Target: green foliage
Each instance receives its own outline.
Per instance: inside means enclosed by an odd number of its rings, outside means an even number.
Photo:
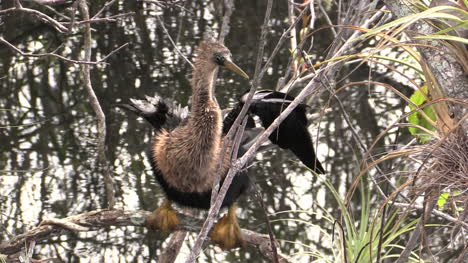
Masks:
[[[0,254],[0,262],[2,263],[6,263],[6,255]]]
[[[443,208],[443,206],[444,206],[446,202],[449,197],[449,193],[442,193],[439,197],[437,203],[439,207],[439,208]]]
[[[458,196],[462,194],[462,191],[458,190],[451,193],[447,192],[443,192],[438,198],[437,204],[440,209],[442,209],[445,205],[447,201],[450,197],[454,197]],[[458,209],[456,210],[461,210],[462,208]]]
[[[380,254],[382,259],[387,258],[398,258],[403,248],[398,246],[399,237],[404,234],[413,230],[418,220],[419,219],[408,221],[406,216],[397,219],[398,211],[391,213],[382,225],[382,216],[379,212],[379,207],[370,205],[376,202],[371,202],[371,191],[368,184],[361,180],[359,188],[361,203],[361,209],[360,218],[354,218],[353,213],[353,209],[345,204],[341,199],[338,193],[329,182],[325,183],[339,204],[342,212],[342,219],[340,220],[343,224],[343,233],[341,238],[344,238],[344,248],[336,244],[335,249],[341,250],[339,254],[346,253],[347,262],[361,262],[359,263],[373,262],[377,259],[377,255]],[[410,262],[419,262],[415,253]],[[379,252],[379,243],[380,235],[382,235],[381,246]]]
[[[408,116],[408,120],[411,124],[422,127],[430,131],[434,131],[435,127],[422,115],[420,111],[415,112]],[[426,102],[427,92],[427,86],[424,86],[420,89],[415,91],[413,95],[409,98],[415,105],[420,106]],[[409,127],[410,133],[417,137],[420,142],[423,143],[427,142],[431,137],[428,133],[421,129],[416,127]],[[437,120],[431,106],[427,106],[421,110],[433,121]],[[414,111],[416,109],[413,105],[409,105],[411,111]]]
[[[316,175],[324,180],[328,192],[332,194],[338,205],[337,209],[341,211],[340,217],[336,219],[336,209],[333,211],[323,210],[324,214],[319,215],[329,222],[329,226],[333,231],[323,228],[323,225],[315,225],[310,222],[303,222],[311,231],[318,232],[324,237],[322,242],[330,244],[330,251],[322,252],[307,244],[301,244],[308,250],[307,254],[313,258],[310,262],[336,262],[351,263],[355,262],[364,263],[376,262],[379,254],[381,260],[399,257],[404,247],[400,245],[401,240],[401,236],[412,231],[417,223],[419,219],[410,219],[398,209],[394,209],[391,213],[387,213],[384,219],[380,210],[380,205],[374,199],[370,185],[363,179],[360,184],[358,191],[360,194],[360,203],[359,207],[354,207],[350,204],[345,203],[339,193],[327,179],[320,175]],[[421,262],[416,252],[412,253],[408,262]],[[360,214],[355,213],[359,208]],[[294,221],[301,221],[297,219],[290,219]]]

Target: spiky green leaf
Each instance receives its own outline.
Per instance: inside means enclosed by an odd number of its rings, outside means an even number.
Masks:
[[[433,132],[435,129],[429,121],[423,117],[420,110],[415,112],[408,116],[408,121],[412,124],[423,127]],[[424,86],[420,89],[415,91],[410,99],[414,104],[418,106],[422,105],[426,102],[427,94],[428,94],[427,90],[427,86]],[[417,137],[420,142],[423,143],[427,142],[431,137],[431,136],[422,130],[415,127],[409,127],[410,133]],[[432,121],[437,120],[431,106],[425,106],[422,110]],[[416,109],[413,105],[409,105],[410,110],[413,111]]]

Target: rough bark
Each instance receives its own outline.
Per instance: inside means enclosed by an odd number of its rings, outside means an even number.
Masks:
[[[439,85],[444,96],[458,99],[468,101],[468,79],[463,67],[452,50],[442,41],[436,40],[419,40],[413,39],[413,41],[424,45],[417,48],[421,54],[422,58],[427,64]],[[385,0],[384,2],[394,15],[398,18],[413,14],[415,9],[411,9],[406,1],[394,0]],[[423,20],[417,20],[407,32],[410,38],[418,35],[426,35],[435,33],[438,30]],[[468,113],[468,108],[463,105],[450,103],[450,115],[457,120],[462,119],[464,115]],[[468,130],[468,119],[465,119],[462,126],[465,131]]]
[[[0,254],[8,255],[9,259],[17,258],[18,254],[25,246],[33,241],[37,243],[44,240],[48,240],[55,236],[66,234],[66,232],[81,232],[94,231],[100,229],[106,229],[110,226],[144,226],[146,218],[151,212],[141,210],[129,211],[131,210],[117,209],[109,210],[105,209],[92,211],[76,215],[61,219],[48,219],[43,221],[40,225],[29,230],[28,231],[0,244]],[[268,235],[261,234],[250,230],[242,229],[242,233],[248,247],[256,248],[268,261],[273,261],[273,254]],[[180,230],[184,230],[192,232],[199,232],[204,220],[180,213],[177,214],[181,220]],[[278,252],[279,262],[289,262],[287,257]]]

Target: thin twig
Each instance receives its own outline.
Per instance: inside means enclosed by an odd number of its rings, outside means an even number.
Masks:
[[[112,0],[110,1],[105,4],[104,5],[91,19],[95,19],[100,16],[101,13],[116,1],[117,0]]]
[[[293,77],[295,77],[299,75],[298,64],[298,62],[296,58],[297,56],[297,45],[296,28],[293,28],[290,32],[290,49],[296,52],[296,54],[293,53],[293,58],[292,63],[294,74],[293,72]],[[295,9],[292,3],[288,1],[288,21],[290,25],[294,24],[295,20],[294,15],[294,11]]]
[[[124,13],[111,16],[107,17],[99,18],[92,18],[88,20],[77,21],[73,22],[62,22],[62,24],[67,25],[81,25],[91,23],[113,22],[118,22],[117,18],[120,18],[130,16],[132,16],[136,13],[134,12],[126,12],[128,13]]]
[[[46,53],[36,54],[24,52],[17,47],[12,44],[4,39],[0,37],[0,43],[2,43],[9,47],[22,56],[27,57],[55,57],[64,61],[75,64],[90,65],[106,64],[108,63],[104,62],[106,59],[124,47],[125,47],[129,44],[127,43],[125,44],[112,51],[107,55],[103,58],[98,61],[92,61],[76,60],[70,59],[60,55],[54,53],[55,51],[50,53]]]
[[[434,215],[439,216],[450,222],[458,224],[460,224],[467,229],[468,229],[468,223],[458,219],[440,211],[434,209],[430,212]],[[404,208],[412,208],[423,211],[422,210],[425,208],[421,205],[414,204],[398,203],[394,203],[393,206]]]
[[[107,207],[111,209],[114,207],[115,201],[114,184],[105,150],[106,128],[106,118],[104,112],[103,112],[98,99],[92,87],[90,76],[90,66],[85,64],[86,65],[82,65],[82,71],[84,86],[87,92],[92,107],[97,117],[97,147],[99,164],[103,171],[106,190],[107,203]],[[91,28],[89,24],[85,24],[84,41],[84,61],[90,61],[91,57]],[[86,0],[80,0],[79,6],[81,10],[84,19],[89,21],[89,12]]]
[[[164,250],[162,251],[160,256],[158,258],[158,262],[161,263],[172,263],[176,260],[184,241],[188,233],[187,231],[176,231],[176,232],[172,234],[171,238],[168,243]]]
[[[163,29],[166,35],[173,46],[175,51],[193,68],[194,66],[192,62],[185,56],[177,46],[177,45],[173,40],[165,26],[163,22],[160,18],[159,15],[156,15],[156,18],[160,25]]]
[[[276,239],[272,228],[271,225],[263,198],[261,193],[258,188],[256,184],[256,182],[252,182],[253,188],[264,213],[266,226],[267,226],[269,236],[271,244],[271,248],[273,253],[274,263],[279,263],[278,254],[276,244]]]
[[[59,22],[58,21],[39,11],[33,9],[25,8],[21,8],[23,7],[19,8],[11,8],[3,10],[0,10],[0,15],[4,15],[11,12],[22,12],[30,14],[35,17],[47,24],[51,25],[52,26],[58,31],[62,33],[67,33],[68,29]]]
[[[124,44],[118,47],[112,51],[107,55],[103,58],[97,61],[96,63],[103,63],[108,58],[120,50],[129,45],[128,41],[127,43]]]
[[[223,20],[218,40],[223,43],[225,38],[228,34],[230,30],[230,19],[235,8],[234,5],[234,1],[232,0],[224,0],[225,12],[224,17],[223,15]]]

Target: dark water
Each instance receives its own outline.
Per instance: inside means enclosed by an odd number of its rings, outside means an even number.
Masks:
[[[105,207],[103,176],[97,169],[96,134],[96,119],[84,89],[78,66],[50,57],[38,59],[19,56],[0,44],[0,242],[38,225],[44,218],[61,218]],[[223,12],[220,1],[181,1],[164,9],[149,6],[144,10],[139,9],[134,1],[119,1],[104,11],[103,17],[134,11],[135,15],[119,19],[115,22],[93,24],[93,60],[100,59],[119,46],[129,42],[127,47],[107,59],[108,65],[92,66],[91,81],[107,119],[106,149],[116,183],[117,206],[129,209],[153,210],[164,197],[152,176],[145,154],[151,134],[151,127],[142,121],[115,108],[115,104],[156,92],[186,104],[190,95],[190,66],[175,52],[171,43],[156,19],[157,14],[183,53],[190,59],[204,32],[210,29],[219,30]],[[306,222],[312,222],[331,232],[331,225],[313,213],[318,210],[318,198],[328,212],[337,213],[332,197],[325,194],[325,186],[301,166],[291,153],[280,150],[272,150],[262,155],[249,171],[255,178],[273,222],[275,235],[281,242],[281,251],[289,255],[300,253],[297,259],[307,263],[311,258],[305,253],[310,249],[300,243],[327,251],[321,238]],[[68,234],[37,245],[35,251],[40,258],[59,258],[64,262],[155,262],[165,237],[148,234],[145,228],[121,227],[88,233]],[[345,189],[357,171],[355,152],[359,152],[337,106],[331,104],[332,111],[323,118],[317,134],[317,123],[311,126],[314,136],[319,138],[319,157],[325,165],[333,184]],[[83,39],[79,29],[69,35],[61,34],[25,15],[3,17],[0,31],[4,38],[24,50],[40,52],[51,51],[63,44],[58,53],[70,58],[81,58]],[[266,1],[245,1],[236,1],[236,8],[231,20],[231,30],[225,42],[233,54],[233,58],[249,75],[253,74]],[[369,104],[370,98],[377,105],[382,102],[365,88],[343,91],[344,104],[366,143],[381,131],[385,114],[376,112]],[[216,95],[221,107],[230,106],[241,93],[250,87],[247,82],[229,72],[221,71],[218,78]],[[263,212],[253,194],[249,193],[241,201],[239,210],[240,226],[266,234]],[[283,31],[287,28],[287,6],[285,1],[274,1],[265,58],[271,53]],[[204,262],[219,262],[223,257],[226,262],[262,262],[256,250],[247,249],[234,252],[218,253],[209,246],[202,257]],[[287,43],[274,60],[269,71],[261,83],[261,88],[275,88],[279,77],[284,75],[291,55]],[[318,32],[314,44],[315,54],[323,54],[331,39],[330,35]],[[326,102],[328,95],[324,93],[311,105],[311,112],[318,111]],[[90,13],[95,14],[107,1],[91,1]],[[24,4],[56,17],[52,12],[32,3]],[[368,77],[368,71],[356,72],[350,78]],[[13,1],[2,1],[1,9],[11,6]],[[57,6],[57,10],[62,12],[66,6]],[[288,220],[300,218],[303,222]]]

